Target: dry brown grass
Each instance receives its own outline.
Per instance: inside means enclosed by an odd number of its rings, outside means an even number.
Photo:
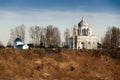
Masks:
[[[120,51],[113,50],[109,51],[101,50],[60,50],[62,51],[58,53],[52,52],[47,51],[43,49],[39,49],[23,50],[5,49],[0,49],[0,80],[120,80]]]

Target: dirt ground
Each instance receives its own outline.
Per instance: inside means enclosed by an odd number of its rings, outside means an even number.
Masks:
[[[56,52],[48,50],[42,49],[21,50],[9,49],[0,49],[0,80],[120,80],[120,50],[66,50],[68,49],[59,51],[61,52]]]

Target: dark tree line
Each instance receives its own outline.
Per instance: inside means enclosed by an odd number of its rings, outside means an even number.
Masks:
[[[112,27],[108,27],[107,31],[104,38],[103,38],[102,42],[103,48],[110,49],[116,49],[120,47],[120,28],[113,26]]]

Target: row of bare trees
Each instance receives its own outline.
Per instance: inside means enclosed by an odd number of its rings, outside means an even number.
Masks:
[[[44,30],[45,32],[44,28],[43,28],[39,26],[31,26],[29,29],[30,38],[31,38],[33,44],[37,46],[41,44],[41,42],[45,41],[42,39],[46,39],[45,38]]]
[[[104,38],[103,37],[102,42],[103,48],[110,49],[115,49],[120,48],[120,28],[113,26],[112,27],[108,27],[107,31]]]
[[[23,25],[18,26],[13,29],[10,30],[10,42],[12,42],[12,45],[15,38],[21,38],[23,41],[24,43],[25,39],[25,33],[26,35],[25,30],[26,32],[25,28],[26,29],[25,25],[21,24]]]
[[[44,46],[48,47],[53,45],[56,46],[60,46],[61,40],[61,35],[59,29],[56,27],[52,27],[54,26],[50,25],[48,26],[45,28],[44,28],[40,26],[33,26],[29,27],[29,30],[28,31],[32,42],[34,46],[38,47],[43,46]],[[13,43],[15,38],[21,38],[23,41],[24,43],[25,39],[26,31],[26,27],[23,25],[19,25],[21,26],[18,26],[10,30],[10,41],[8,43],[10,44],[11,41],[13,45]]]
[[[65,46],[63,47],[68,47],[68,45],[69,41],[68,41],[70,37],[70,31],[67,27],[64,33],[65,42]]]
[[[37,46],[48,46],[46,47],[53,45],[59,46],[61,41],[60,32],[58,28],[56,27],[52,27],[54,26],[50,25],[45,28],[38,26],[33,26],[29,28],[29,33],[32,40],[32,43]]]
[[[61,40],[61,35],[59,29],[56,27],[52,27],[54,26],[50,25],[44,28],[40,26],[33,26],[29,27],[29,34],[32,42],[34,46],[46,46],[48,47],[52,45],[60,46]],[[104,37],[102,40],[102,44],[103,48],[109,49],[113,49],[120,48],[120,28],[113,26],[112,27],[108,27],[108,28]],[[15,38],[21,38],[23,41],[24,43],[26,33],[26,29],[25,25],[22,25],[18,26],[10,30],[10,39],[7,45],[9,46],[13,44]],[[70,31],[67,27],[66,30],[64,32],[64,37],[65,43],[64,45],[68,47],[68,40],[70,36]]]

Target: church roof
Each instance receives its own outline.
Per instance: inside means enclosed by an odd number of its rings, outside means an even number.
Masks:
[[[88,23],[85,21],[83,17],[82,16],[82,20],[78,23],[78,26],[82,26],[80,27],[84,26],[88,26]]]

